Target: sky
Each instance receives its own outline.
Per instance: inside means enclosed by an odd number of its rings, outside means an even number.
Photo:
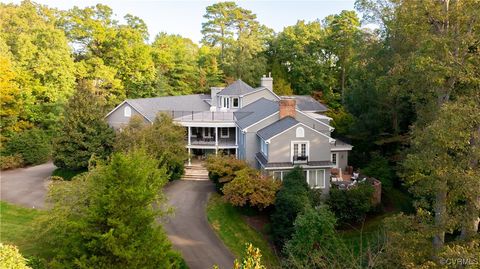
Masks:
[[[63,10],[69,9],[75,6],[81,7],[92,6],[98,3],[102,3],[111,7],[117,19],[121,22],[124,15],[131,14],[139,17],[144,20],[148,27],[150,35],[150,42],[160,32],[166,32],[170,34],[178,34],[191,39],[198,44],[201,39],[201,24],[205,21],[203,17],[206,7],[218,1],[199,0],[193,1],[178,0],[174,1],[145,0],[141,1],[125,0],[112,0],[108,1],[100,0],[36,0],[35,2]],[[299,20],[312,21],[318,19],[322,19],[331,14],[335,14],[345,10],[354,10],[354,0],[339,0],[291,1],[253,0],[244,0],[242,1],[236,1],[237,5],[250,10],[257,15],[259,22],[271,28],[276,32],[282,31],[284,27],[295,24]],[[22,1],[16,0],[0,0],[0,2],[7,3],[19,3]]]

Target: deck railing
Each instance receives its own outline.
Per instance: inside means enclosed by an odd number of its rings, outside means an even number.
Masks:
[[[220,112],[200,111],[160,111],[171,115],[174,120],[179,121],[203,121],[207,122],[216,121],[234,121],[234,116],[233,112]]]

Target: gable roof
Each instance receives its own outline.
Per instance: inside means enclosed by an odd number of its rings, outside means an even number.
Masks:
[[[262,120],[271,115],[278,112],[279,108],[278,102],[273,101],[262,97],[258,100],[238,110],[234,114],[237,120],[237,124],[241,129],[245,129],[246,127],[250,126],[255,123]]]
[[[294,118],[289,116],[281,119],[265,127],[257,132],[257,135],[261,137],[262,139],[267,140],[276,135],[298,124],[299,122]]]
[[[307,111],[324,112],[328,110],[328,108],[323,104],[319,102],[312,97],[308,95],[293,95],[291,96],[282,96],[282,98],[294,98],[296,101],[297,108],[302,111]]]
[[[154,120],[158,112],[163,111],[207,111],[211,108],[207,102],[211,95],[203,94],[196,94],[194,95],[170,96],[149,98],[127,99],[125,102],[129,104],[137,110],[141,114],[151,121]]]
[[[247,94],[251,92],[255,91],[255,89],[241,80],[242,79],[239,79],[234,82],[220,91],[217,95],[237,96]]]

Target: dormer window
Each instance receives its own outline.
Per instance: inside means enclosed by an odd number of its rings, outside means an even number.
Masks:
[[[239,106],[239,98],[235,97],[233,98],[232,99],[232,107],[234,108],[238,108]]]
[[[127,117],[131,117],[131,108],[128,106],[127,105],[124,109],[124,116]]]
[[[228,97],[222,97],[221,102],[222,108],[230,108],[230,98]]]

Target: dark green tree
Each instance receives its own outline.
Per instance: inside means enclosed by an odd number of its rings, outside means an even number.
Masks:
[[[93,156],[99,159],[106,159],[110,154],[113,148],[114,132],[107,124],[104,120],[105,110],[100,98],[94,94],[93,82],[82,80],[78,82],[76,92],[69,101],[65,109],[65,114],[60,124],[61,128],[57,136],[54,140],[53,157],[54,163],[57,167],[75,170],[87,168],[89,160]]]
[[[165,168],[159,168],[159,162],[140,149],[126,154],[114,152],[108,164],[98,164],[95,168],[71,181],[55,182],[51,189],[50,196],[52,207],[36,224],[39,243],[48,250],[46,257],[50,268],[184,268],[183,261],[177,252],[172,250],[171,245],[157,219],[165,214],[165,198],[161,190],[163,185],[169,180]]]

